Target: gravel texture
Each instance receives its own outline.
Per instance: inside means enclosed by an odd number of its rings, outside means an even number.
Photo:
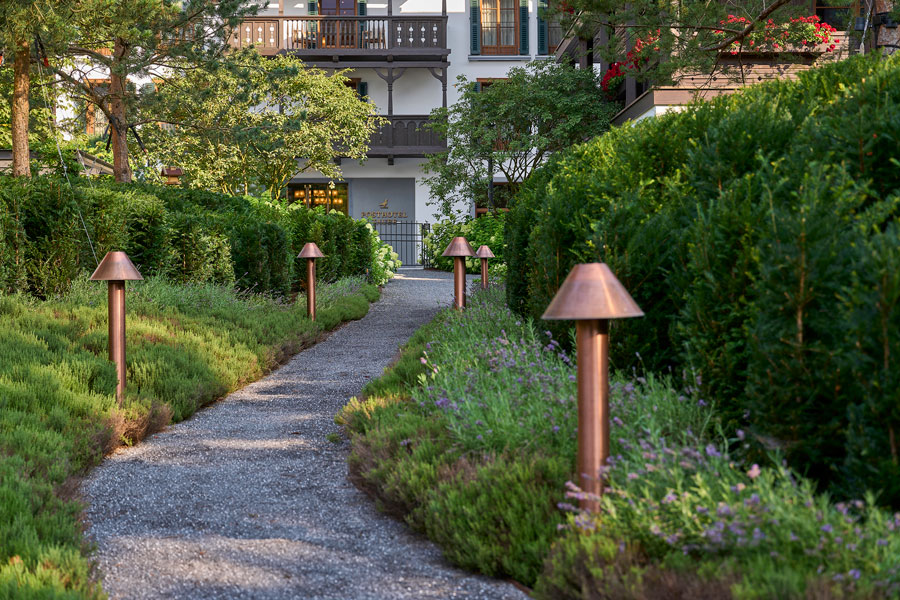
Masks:
[[[347,481],[347,443],[335,444],[325,437],[339,431],[332,417],[369,379],[380,375],[403,341],[451,300],[452,276],[438,272],[402,270],[364,319],[344,326],[273,373],[137,446],[113,454],[83,484],[88,535],[97,546],[95,557],[104,589],[112,598],[419,599],[439,598],[520,599],[528,597],[510,584],[466,573],[449,566],[438,548],[393,519],[377,512],[372,501]]]

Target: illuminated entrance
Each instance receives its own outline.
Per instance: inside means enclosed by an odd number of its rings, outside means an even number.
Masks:
[[[320,207],[325,208],[326,212],[333,210],[348,215],[348,183],[330,183],[314,183],[292,184],[288,186],[288,198],[291,203],[302,203],[309,208]]]

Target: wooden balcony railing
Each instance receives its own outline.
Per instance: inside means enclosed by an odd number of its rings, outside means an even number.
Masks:
[[[238,48],[255,46],[263,53],[275,53],[283,50],[301,53],[324,54],[335,51],[372,51],[379,54],[398,53],[446,49],[446,16],[387,16],[362,17],[353,16],[261,17],[245,21],[232,32],[230,39],[231,47]]]
[[[426,126],[430,118],[429,116],[395,116],[386,117],[390,121],[377,130],[373,135],[370,143],[369,156],[421,157],[427,154],[434,154],[446,150],[446,141],[429,127]]]

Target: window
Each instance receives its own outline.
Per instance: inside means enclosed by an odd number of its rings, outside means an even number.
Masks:
[[[480,92],[491,86],[491,85],[497,81],[506,80],[506,78],[476,78],[476,91]]]
[[[92,135],[102,135],[105,133],[109,123],[105,113],[97,106],[93,103],[85,102],[85,133]],[[110,82],[108,79],[88,79],[88,84],[102,97],[106,96]]]
[[[821,21],[827,23],[841,31],[846,30],[850,21],[851,15],[856,15],[858,12],[858,4],[855,2],[842,2],[839,0],[826,0],[815,2],[815,14],[819,17]]]
[[[553,19],[548,24],[548,50],[549,54],[554,54],[563,40],[564,33],[562,28],[557,19]]]
[[[538,4],[537,23],[538,27],[537,36],[538,54],[543,55],[554,54],[562,41],[564,33],[559,22],[559,16],[552,11],[551,0],[538,0]]]
[[[307,208],[322,207],[327,211],[335,210],[344,214],[348,214],[348,183],[327,183],[291,184],[288,188],[288,199],[290,203],[298,202],[303,203]]]
[[[519,0],[480,0],[481,44],[481,53],[485,55],[513,55],[518,54],[519,18]]]

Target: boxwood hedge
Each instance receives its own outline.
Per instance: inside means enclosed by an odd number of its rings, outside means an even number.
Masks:
[[[539,318],[574,263],[600,261],[608,263],[646,313],[646,317],[613,323],[612,361],[617,368],[692,370],[706,401],[715,401],[726,427],[752,431],[759,453],[776,453],[839,494],[852,496],[867,488],[881,492],[880,501],[900,506],[900,231],[900,164],[896,153],[900,136],[900,59],[858,57],[802,73],[798,79],[753,86],[733,95],[619,128],[559,156],[528,179],[514,201],[505,229],[509,270],[508,301],[513,310]],[[572,325],[545,323],[547,329]]]

